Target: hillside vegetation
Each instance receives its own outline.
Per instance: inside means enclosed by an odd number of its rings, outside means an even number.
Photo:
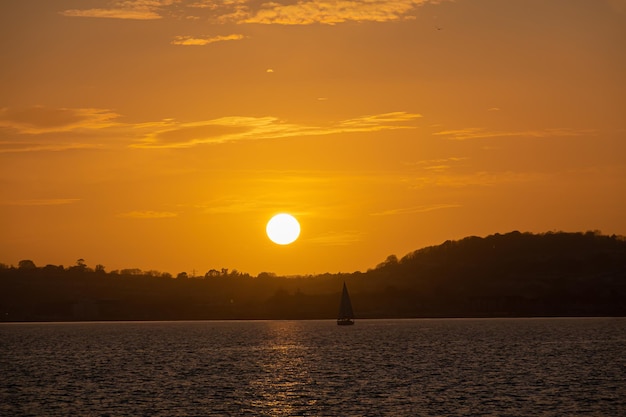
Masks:
[[[512,232],[481,237],[469,237],[418,250],[400,258],[392,255],[373,269],[361,272],[294,277],[280,277],[268,272],[254,276],[226,269],[209,271],[201,277],[189,277],[185,272],[177,275],[134,269],[106,272],[102,264],[90,269],[81,258],[76,265],[67,268],[53,265],[39,267],[29,260],[20,261],[18,267],[1,266],[0,271],[0,311],[3,321],[243,319],[301,319],[334,318],[337,312],[342,281],[347,282],[357,318],[412,317],[500,317],[523,316],[626,316],[626,241],[623,237],[602,235],[596,232],[578,233],[553,232],[542,234]]]

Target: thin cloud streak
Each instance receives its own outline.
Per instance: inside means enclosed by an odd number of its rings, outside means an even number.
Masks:
[[[0,205],[7,206],[51,206],[66,205],[75,203],[82,200],[81,199],[69,198],[58,198],[56,199],[34,199],[16,200],[10,201],[0,202]]]
[[[456,163],[470,159],[467,157],[450,157],[446,158],[442,158],[422,160],[417,161],[404,163],[408,166],[412,166],[419,167],[424,169],[428,169],[433,166],[439,166],[444,165],[449,166],[448,163]]]
[[[245,38],[243,34],[229,34],[231,35],[208,37],[179,36],[178,36],[170,43],[174,45],[191,46],[201,46],[208,45],[214,43],[228,41],[241,40]]]
[[[11,153],[43,152],[58,152],[72,150],[102,149],[106,147],[101,144],[75,143],[68,143],[50,144],[38,143],[28,144],[12,142],[0,142],[0,154]]]
[[[312,214],[311,212],[302,210],[302,203],[294,204],[294,200],[290,198],[283,193],[278,194],[268,194],[254,197],[248,196],[244,197],[230,196],[223,197],[215,200],[193,205],[192,207],[201,211],[205,214],[240,214],[244,213],[276,211],[280,209],[280,211],[286,211],[299,216]],[[321,209],[316,206],[316,210]]]
[[[436,172],[436,171],[428,175],[407,179],[409,189],[422,189],[430,187],[435,187],[439,188],[443,187],[458,188],[472,186],[487,187],[505,184],[533,182],[544,181],[548,174],[535,173],[531,172],[527,173],[523,172],[488,172],[484,171],[468,174],[451,174]]]
[[[22,134],[30,134],[34,135],[47,133],[66,132],[81,130],[99,130],[120,125],[112,120],[120,117],[120,115],[108,109],[84,108],[52,108],[40,106],[35,106],[26,108],[17,108],[13,109],[5,108],[0,109],[0,128],[10,129]]]
[[[217,144],[247,140],[257,140],[337,134],[342,133],[353,133],[416,128],[412,123],[422,115],[405,112],[394,112],[375,115],[368,115],[324,125],[305,125],[287,122],[276,117],[225,116],[220,118],[190,122],[179,122],[173,119],[167,119],[137,123],[125,123],[117,121],[122,115],[108,109],[84,108],[51,108],[39,106],[22,109],[0,108],[0,129],[5,129],[10,133],[0,139],[0,153],[38,151],[57,151],[70,149],[103,148],[119,145],[124,141],[132,148],[186,148],[206,144]],[[61,138],[49,138],[50,134],[72,133]],[[96,136],[100,143],[93,143]],[[28,137],[27,142],[21,139]]]
[[[308,243],[311,243],[326,246],[344,246],[353,244],[364,240],[364,236],[363,232],[347,230],[349,231],[331,232],[303,239]]]
[[[107,18],[114,19],[143,20],[151,20],[160,19],[163,17],[154,11],[146,10],[108,9],[87,9],[83,10],[77,9],[72,9],[61,12],[62,15],[69,17]]]
[[[466,129],[446,130],[433,133],[436,136],[443,136],[451,140],[465,140],[489,138],[502,137],[533,137],[537,138],[550,137],[558,137],[591,135],[597,132],[588,129],[580,130],[568,128],[557,128],[537,130],[519,131],[493,131],[483,128],[464,128]]]
[[[166,7],[181,3],[181,0],[119,0],[110,2],[111,6],[107,8],[77,9],[71,9],[60,12],[60,14],[69,17],[80,17],[95,18],[116,19],[139,20],[157,20],[163,18],[161,10]]]
[[[146,219],[154,219],[171,218],[178,217],[178,213],[171,212],[165,211],[151,211],[133,211],[124,213],[120,213],[117,217],[125,218]]]
[[[420,213],[450,208],[458,208],[462,206],[458,204],[434,204],[432,205],[425,205],[403,208],[399,208],[387,210],[380,212],[372,213],[369,215],[376,216],[383,216],[396,215],[411,214]]]
[[[229,214],[255,212],[275,205],[267,201],[262,201],[258,199],[228,198],[221,198],[220,200],[194,206],[206,214]]]
[[[328,135],[342,133],[370,132],[384,130],[411,129],[416,127],[402,124],[420,118],[422,115],[403,112],[396,112],[379,115],[367,116],[351,119],[327,126],[309,126],[285,122],[275,117],[255,117],[233,116],[193,123],[181,123],[171,122],[166,129],[153,132],[148,134],[143,142],[131,146],[139,148],[186,148],[202,144],[214,144],[248,140],[274,139],[279,138]],[[199,127],[222,129],[232,128],[233,132],[228,132],[203,135],[197,135]],[[175,142],[165,141],[164,137],[178,136],[179,140]],[[190,136],[176,135],[176,132],[184,133],[185,129],[190,132]]]

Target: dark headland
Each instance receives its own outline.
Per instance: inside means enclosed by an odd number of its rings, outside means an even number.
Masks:
[[[336,318],[342,282],[348,283],[356,318],[481,317],[601,316],[626,316],[626,237],[602,235],[598,232],[575,233],[553,232],[538,234],[515,232],[484,237],[470,237],[420,249],[401,258],[391,255],[376,267],[365,272],[323,274],[313,276],[283,277],[270,273],[261,273],[257,276],[225,269],[209,271],[194,278],[183,272],[177,275],[134,269],[107,272],[103,265],[90,267],[81,260],[71,267],[53,265],[39,266],[28,260],[20,261],[17,267],[0,265],[0,312],[2,321],[156,320],[267,319],[327,319]]]

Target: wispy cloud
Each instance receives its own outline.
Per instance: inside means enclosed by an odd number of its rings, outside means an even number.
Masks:
[[[459,163],[469,159],[468,157],[449,157],[447,158],[442,158],[422,160],[407,162],[406,161],[404,165],[414,170],[424,171],[429,172],[434,172],[438,173],[446,171],[459,166]]]
[[[409,214],[420,213],[438,210],[442,209],[455,208],[463,207],[458,204],[433,204],[431,205],[423,205],[410,207],[398,208],[391,209],[382,211],[381,212],[371,213],[371,215],[376,216],[385,216],[394,215]]]
[[[249,198],[225,197],[218,200],[194,206],[199,209],[204,213],[211,214],[227,214],[252,212],[272,207],[275,203],[267,201],[263,201],[259,199]]]
[[[482,128],[463,128],[465,129],[446,130],[433,133],[437,136],[442,136],[452,140],[465,140],[486,138],[507,137],[533,137],[537,138],[550,137],[581,136],[593,134],[596,131],[585,129],[583,130],[567,128],[557,128],[536,130],[514,131],[495,131]]]
[[[116,19],[143,20],[148,20],[161,19],[161,15],[151,10],[105,9],[86,9],[82,10],[78,9],[72,9],[61,12],[64,16],[73,17],[107,18]]]
[[[228,195],[212,200],[193,205],[192,207],[206,214],[236,214],[256,212],[262,212],[287,211],[295,215],[307,215],[311,212],[302,209],[303,202],[294,203],[298,200],[292,198],[283,192],[279,193],[253,194],[247,194],[244,196]],[[263,175],[263,171],[259,171],[259,175]],[[318,204],[315,209],[320,209]],[[305,179],[304,182],[309,179]]]
[[[188,3],[188,7],[192,8],[207,9],[215,9],[218,7],[215,1],[213,0],[202,0],[200,1],[196,1],[189,4]]]
[[[450,157],[446,158],[441,158],[421,160],[414,162],[407,163],[407,165],[423,167],[428,168],[432,166],[438,166],[442,164],[457,163],[468,159],[468,157]]]
[[[358,129],[362,128],[369,131],[370,129],[379,127],[383,129],[386,129],[395,124],[405,122],[409,122],[422,117],[420,114],[409,113],[405,112],[394,112],[390,113],[386,113],[374,115],[370,115],[362,116],[344,121],[339,124],[348,128],[356,128]]]
[[[140,148],[182,148],[194,146],[201,144],[221,143],[245,140],[253,140],[325,135],[343,133],[350,133],[411,128],[415,126],[405,124],[421,117],[421,115],[403,112],[396,112],[383,114],[359,117],[324,126],[312,126],[286,122],[274,117],[255,117],[233,116],[192,123],[177,123],[172,121],[151,133],[140,143],[133,145]]]
[[[260,9],[251,12],[249,17],[241,19],[238,23],[276,24],[281,25],[306,25],[318,23],[332,25],[351,21],[362,22],[383,22],[414,18],[413,13],[418,6],[434,1],[424,0],[399,0],[385,1],[381,0],[341,1],[318,1],[300,1],[294,4],[282,4],[275,2],[262,3]]]
[[[74,150],[99,149],[104,147],[102,144],[98,143],[72,142],[62,141],[50,143],[46,142],[33,142],[9,141],[0,139],[0,154],[11,153],[38,152],[56,152]]]
[[[363,116],[322,125],[308,125],[293,123],[274,117],[229,116],[213,119],[188,122],[180,122],[173,119],[135,123],[124,123],[117,120],[122,116],[108,109],[79,108],[75,109],[62,108],[58,109],[38,106],[22,109],[0,109],[0,130],[5,130],[5,134],[0,137],[0,153],[93,148],[99,148],[126,145],[136,148],[187,148],[204,144],[216,144],[238,141],[326,135],[344,133],[353,133],[400,129],[411,129],[416,127],[413,122],[422,116],[413,113],[399,112]]]
[[[191,46],[202,46],[218,42],[238,40],[244,39],[244,35],[240,34],[232,34],[228,35],[221,35],[210,37],[178,36],[170,43],[174,45]]]
[[[334,0],[306,0],[295,2],[261,2],[246,0],[226,0],[222,1],[202,0],[111,0],[107,7],[65,10],[60,14],[70,17],[106,18],[113,19],[148,20],[161,19],[170,15],[180,17],[180,11],[187,9],[190,14],[187,18],[198,18],[197,14],[207,14],[210,21],[221,23],[291,25],[327,24],[332,25],[347,22],[383,22],[414,19],[418,7],[427,3],[439,3],[446,0],[394,0],[390,1],[380,0]]]
[[[70,198],[56,198],[54,199],[30,199],[20,200],[4,201],[0,201],[0,205],[11,206],[51,206],[66,205],[75,203],[81,200],[80,199]]]
[[[15,109],[4,108],[0,109],[0,128],[4,128],[11,129],[22,134],[39,134],[55,132],[69,132],[84,129],[95,130],[107,128],[117,125],[114,121],[119,115],[108,109],[80,108],[75,109],[61,108],[51,108],[40,106]]]
[[[363,240],[365,235],[361,232],[348,230],[346,231],[330,232],[323,234],[306,238],[306,241],[312,243],[327,246],[343,246],[352,244]]]
[[[149,219],[174,218],[173,217],[178,217],[178,213],[171,212],[167,211],[151,211],[132,211],[118,214],[118,217],[126,218]]]
[[[66,108],[52,108],[39,106],[24,108],[0,108],[0,153],[10,153],[44,151],[57,151],[100,148],[104,147],[102,141],[111,143],[104,137],[117,129],[127,128],[127,126],[114,120],[120,116],[116,113],[107,109],[81,108],[70,109]]]
[[[70,17],[107,18],[114,19],[147,20],[162,19],[161,9],[181,2],[181,0],[117,0],[115,1],[109,1],[109,8],[75,9],[71,9],[60,12],[62,15]]]
[[[407,185],[411,189],[421,189],[435,187],[439,188],[444,187],[458,188],[471,186],[484,187],[495,186],[505,184],[533,182],[537,182],[545,179],[547,175],[534,172],[514,172],[510,171],[504,172],[496,172],[480,171],[472,173],[460,174],[461,173],[439,172],[434,171],[422,176],[415,176],[406,180]]]

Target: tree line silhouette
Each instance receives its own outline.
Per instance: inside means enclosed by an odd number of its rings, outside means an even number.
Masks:
[[[234,270],[212,269],[199,276],[182,271],[175,276],[166,272],[125,269],[107,272],[102,264],[90,268],[82,258],[70,267],[54,265],[38,266],[31,260],[21,260],[17,267],[0,264],[0,321],[130,320],[265,319],[313,319],[336,317],[343,280],[348,284],[357,318],[425,317],[607,316],[626,316],[626,238],[618,236],[607,236],[597,232],[576,233],[552,232],[540,234],[514,232],[466,238],[420,249],[399,258],[393,254],[374,268],[361,272],[284,277],[266,271],[254,276]]]

